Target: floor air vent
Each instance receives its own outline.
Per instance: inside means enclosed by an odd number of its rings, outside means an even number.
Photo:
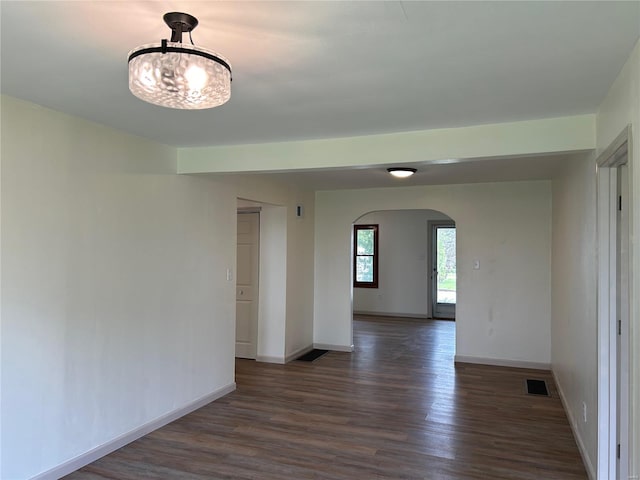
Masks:
[[[300,361],[304,361],[311,362],[315,360],[328,352],[328,350],[318,349],[314,349],[309,352],[297,358],[296,360]]]
[[[550,396],[548,392],[547,386],[545,381],[543,380],[530,379],[526,379],[526,385],[527,393],[531,395],[546,396]]]

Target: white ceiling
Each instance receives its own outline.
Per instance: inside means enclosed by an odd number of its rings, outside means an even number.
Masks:
[[[173,146],[223,145],[337,137],[452,127],[594,113],[640,36],[640,1],[619,2],[611,1],[414,2],[206,1],[55,1],[0,1],[1,39],[1,92]],[[229,59],[233,67],[232,99],[225,106],[203,111],[178,111],[147,104],[129,94],[127,80],[127,54],[132,48],[170,36],[161,16],[168,11],[186,11],[201,20],[193,35],[196,44],[213,49]],[[480,159],[450,164],[415,164],[419,173],[403,182],[390,177],[381,167],[276,173],[273,178],[315,189],[357,188],[548,179],[569,155],[507,159]]]
[[[640,35],[640,2],[481,2],[311,2],[99,1],[41,2],[1,1],[1,92],[175,146],[216,145],[337,137],[544,118],[595,112]],[[195,43],[212,49],[227,57],[233,65],[232,97],[228,105],[205,111],[177,111],[146,104],[129,94],[127,82],[127,52],[134,47],[166,38],[170,32],[161,19],[165,12],[177,10],[192,13],[201,21],[193,36]]]

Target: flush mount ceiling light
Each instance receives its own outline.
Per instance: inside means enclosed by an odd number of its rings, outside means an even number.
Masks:
[[[393,176],[399,178],[404,178],[409,177],[416,173],[417,169],[413,168],[405,168],[395,167],[393,168],[388,168],[387,171]]]
[[[164,15],[164,21],[172,30],[171,41],[163,39],[160,44],[151,44],[143,45],[131,51],[128,58],[129,68],[129,89],[137,97],[147,102],[166,107],[180,109],[201,109],[212,108],[223,104],[229,100],[231,91],[231,66],[223,57],[207,49],[194,46],[191,37],[191,32],[198,24],[198,20],[189,14],[177,12],[171,12]],[[182,44],[182,32],[189,33],[191,45]]]

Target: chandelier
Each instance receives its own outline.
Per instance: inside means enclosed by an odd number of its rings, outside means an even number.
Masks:
[[[171,40],[162,39],[160,44],[151,44],[143,45],[131,51],[128,58],[129,70],[129,89],[136,97],[153,104],[176,109],[203,109],[212,108],[223,104],[229,100],[231,92],[231,67],[226,59],[214,52],[194,45],[191,39],[191,32],[198,24],[198,20],[189,14],[178,12],[171,12],[164,15],[164,21],[172,30]],[[182,33],[188,33],[192,45],[182,44]]]

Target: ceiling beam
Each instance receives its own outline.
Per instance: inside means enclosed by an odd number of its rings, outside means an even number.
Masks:
[[[479,158],[574,152],[594,149],[596,118],[594,114],[465,127],[340,138],[272,143],[207,147],[188,147],[178,149],[178,174],[210,173],[269,172],[344,167],[365,167],[379,165],[389,166],[417,162],[450,163]]]

